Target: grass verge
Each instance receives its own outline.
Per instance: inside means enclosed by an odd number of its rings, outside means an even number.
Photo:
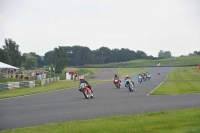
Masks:
[[[14,97],[26,95],[34,94],[38,93],[47,92],[58,90],[66,88],[66,89],[68,88],[72,88],[77,87],[78,89],[79,81],[56,81],[58,82],[53,82],[53,83],[42,86],[40,86],[32,88],[26,88],[16,89],[10,90],[0,91],[0,99]],[[96,81],[90,81],[90,84],[97,84],[107,82],[106,80],[100,80]]]
[[[195,67],[182,67],[178,68],[173,68],[170,72],[167,78],[157,89],[153,91],[150,95],[164,95],[168,94],[172,95],[177,94],[189,94],[200,93],[200,69],[198,69]]]
[[[126,75],[129,75],[131,77],[135,76],[142,72],[145,72],[149,70],[149,68],[115,68],[120,76],[120,78],[123,78],[121,79],[125,78]]]
[[[153,66],[157,66],[155,65],[159,62],[165,66],[183,66],[187,65],[191,66],[192,65],[197,67],[197,66],[200,62],[200,55],[196,55],[194,56],[186,56],[171,58],[166,58],[153,60],[141,59],[133,60],[122,62],[111,63],[101,64],[87,64],[84,66],[93,67],[141,67],[148,66],[146,67]]]
[[[149,133],[199,133],[200,129],[200,108],[195,108],[193,109],[175,110],[155,112],[151,113],[139,114],[128,115],[114,116],[100,118],[88,120],[80,120],[62,123],[55,123],[32,127],[14,129],[12,130],[5,130],[0,132],[3,133],[57,133],[93,133],[91,132],[100,133],[140,133],[138,132],[144,133],[142,132]]]

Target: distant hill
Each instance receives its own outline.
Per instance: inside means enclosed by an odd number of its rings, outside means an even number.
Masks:
[[[195,55],[197,56],[186,56],[176,57],[168,58],[153,60],[147,60],[141,59],[137,60],[133,60],[125,62],[114,63],[102,64],[87,64],[83,67],[115,67],[113,68],[120,67],[151,67],[155,66],[159,63],[163,65],[161,66],[178,66],[176,67],[181,66],[196,66],[200,64],[200,55]]]

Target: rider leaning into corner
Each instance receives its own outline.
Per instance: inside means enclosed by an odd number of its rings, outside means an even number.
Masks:
[[[86,84],[91,91],[92,92],[93,92],[91,88],[91,85],[85,80],[83,76],[81,76],[80,79],[79,87],[81,83],[86,83]],[[80,88],[79,91],[81,91]]]
[[[127,75],[124,80],[125,81],[127,80],[125,79],[130,79],[133,85],[133,87],[135,87],[134,83],[130,77],[131,76]],[[127,87],[126,83],[125,82],[125,87]]]
[[[158,71],[158,75],[160,75],[160,71]]]
[[[115,73],[113,82],[115,85],[115,82],[114,81],[117,80],[121,83],[121,81],[117,75],[117,73],[116,75]]]

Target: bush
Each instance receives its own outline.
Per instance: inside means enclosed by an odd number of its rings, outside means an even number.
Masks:
[[[35,84],[39,84],[41,87],[41,80],[35,80]]]
[[[14,82],[16,82],[25,81],[23,79],[17,78],[0,78],[0,83]]]

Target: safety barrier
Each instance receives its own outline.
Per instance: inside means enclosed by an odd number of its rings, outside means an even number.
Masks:
[[[0,83],[0,91],[5,90],[9,90],[19,88],[30,88],[35,87],[35,81],[25,81],[21,82],[14,82]]]
[[[58,77],[52,77],[54,78],[41,79],[41,84],[42,86],[46,84],[53,83],[51,82],[59,81],[61,79]]]

